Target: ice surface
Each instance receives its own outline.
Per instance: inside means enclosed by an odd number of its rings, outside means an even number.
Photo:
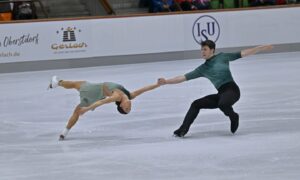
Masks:
[[[300,52],[257,55],[230,63],[233,75],[241,90],[241,100],[233,107],[240,115],[240,127],[235,135],[231,135],[229,128],[229,120],[218,110],[202,110],[186,137],[182,139],[172,137],[172,133],[180,125],[191,102],[196,99],[217,92],[208,80],[201,78],[180,84],[165,86],[143,95],[134,100],[132,112],[128,115],[122,115],[117,113],[115,105],[111,104],[100,107],[93,112],[89,112],[83,116],[69,134],[65,141],[58,141],[58,136],[65,126],[68,118],[79,101],[78,93],[73,90],[67,90],[60,88],[50,91],[46,90],[50,77],[55,74],[64,79],[73,80],[87,80],[93,82],[111,81],[121,83],[130,90],[155,82],[158,77],[171,77],[189,72],[203,62],[202,60],[188,60],[165,62],[85,68],[20,73],[0,74],[0,180],[119,180],[156,180],[160,179],[181,180],[213,180],[217,179],[224,180],[240,179],[247,180],[298,180],[300,176],[300,69]]]

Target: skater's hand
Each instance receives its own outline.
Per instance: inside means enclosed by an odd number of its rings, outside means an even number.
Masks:
[[[158,84],[160,85],[164,85],[168,83],[167,82],[165,78],[159,78],[158,80]]]
[[[79,114],[81,116],[85,113],[91,109],[87,107],[82,107],[81,109],[80,107]]]

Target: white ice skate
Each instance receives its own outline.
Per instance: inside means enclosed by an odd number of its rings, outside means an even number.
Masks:
[[[59,79],[57,76],[53,76],[50,81],[48,88],[49,91],[49,89],[53,89],[57,87],[58,87]]]
[[[59,141],[60,141],[64,140],[68,133],[70,129],[66,128],[62,131],[62,132],[59,137]]]

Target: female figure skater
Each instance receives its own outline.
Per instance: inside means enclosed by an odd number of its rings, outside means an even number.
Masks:
[[[96,83],[92,83],[85,81],[70,81],[60,80],[57,76],[53,76],[51,80],[48,88],[53,89],[59,86],[68,89],[75,89],[79,91],[80,99],[80,103],[76,107],[65,128],[59,136],[59,140],[64,140],[70,130],[75,124],[78,121],[79,117],[88,111],[93,110],[102,105],[110,103],[115,103],[117,106],[117,110],[122,114],[128,114],[131,110],[131,100],[135,98],[143,93],[154,89],[160,86],[157,82],[157,84],[149,85],[135,91],[130,92],[121,85],[116,83],[110,82]]]

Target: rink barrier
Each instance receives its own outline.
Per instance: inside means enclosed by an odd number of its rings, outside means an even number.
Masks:
[[[243,48],[263,44],[274,44],[283,49],[290,51],[298,51],[300,40],[300,36],[298,36],[298,30],[300,26],[300,6],[285,8],[267,8],[262,11],[258,10],[209,12],[147,16],[94,19],[85,19],[62,21],[55,21],[33,22],[1,24],[0,29],[0,73],[22,71],[80,67],[147,62],[199,58],[199,54],[200,42],[208,38],[216,41],[218,49],[234,49],[239,47]]]
[[[0,73],[9,73],[18,72],[35,71],[59,69],[79,68],[84,67],[104,66],[125,64],[144,63],[155,62],[170,61],[190,59],[200,59],[200,50],[193,50],[195,51],[178,52],[160,53],[137,55],[111,56],[107,57],[82,58],[76,59],[53,60],[43,61],[29,61],[25,62],[3,63],[0,66]],[[300,51],[300,43],[293,44],[276,45],[274,49],[268,53],[294,52]],[[239,51],[243,49],[249,47],[239,47],[237,48],[221,48],[216,51],[216,53],[221,52],[230,52]]]

